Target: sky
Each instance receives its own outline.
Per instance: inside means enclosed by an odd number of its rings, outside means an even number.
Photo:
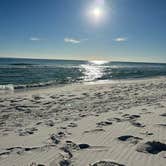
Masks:
[[[166,0],[0,0],[0,57],[38,58],[55,59],[70,59],[93,60],[131,61],[150,62],[162,62],[166,63]]]

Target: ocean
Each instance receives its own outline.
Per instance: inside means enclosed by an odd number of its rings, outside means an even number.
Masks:
[[[62,85],[74,83],[83,83],[90,82],[105,81],[127,79],[134,79],[150,77],[162,76],[166,76],[166,64],[152,63],[145,63],[123,62],[96,61],[88,61],[66,60],[59,60],[37,59],[30,59],[8,58],[0,58],[0,90],[9,90],[30,88],[37,87],[42,87],[56,85]]]

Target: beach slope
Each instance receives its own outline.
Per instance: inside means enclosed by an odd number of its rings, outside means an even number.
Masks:
[[[64,87],[32,90],[21,92],[17,92],[10,94],[1,94],[0,99],[0,166],[59,166],[116,166],[165,166],[166,160],[166,77],[139,80],[121,81],[105,84],[92,84],[87,85],[79,84],[68,85]]]

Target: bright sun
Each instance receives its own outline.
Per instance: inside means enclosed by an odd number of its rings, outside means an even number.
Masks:
[[[89,6],[86,11],[86,15],[88,16],[89,20],[89,22],[95,25],[101,25],[101,23],[106,21],[108,13],[107,8],[107,7],[104,0],[95,0],[95,2],[96,3],[88,4]]]
[[[99,19],[102,15],[102,10],[99,8],[97,7],[93,9],[92,12],[94,18]]]

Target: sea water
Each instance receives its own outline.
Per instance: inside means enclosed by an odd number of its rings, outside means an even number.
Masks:
[[[122,62],[96,61],[89,61],[67,60],[59,60],[37,59],[30,59],[8,58],[0,58],[0,89],[11,90],[17,89],[37,87],[41,87],[53,85],[67,84],[76,83],[93,82],[102,81],[119,80],[124,79],[133,79],[151,77],[162,76],[166,76],[166,64],[152,63],[144,63]]]

